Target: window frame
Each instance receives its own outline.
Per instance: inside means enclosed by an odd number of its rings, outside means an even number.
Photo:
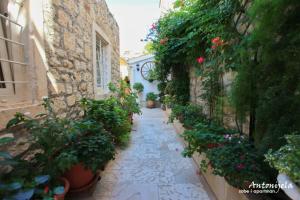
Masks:
[[[20,24],[12,18],[10,11],[5,9],[1,11],[0,24],[0,48],[5,50],[0,52],[0,57],[1,67],[3,75],[4,80],[0,80],[6,82],[4,88],[0,88],[0,100],[3,106],[8,106],[13,105],[17,103],[23,102],[30,101],[27,96],[22,95],[20,91],[25,91],[21,87],[30,88],[28,77],[24,74],[28,73],[29,65],[26,59],[26,52],[25,50],[27,46],[25,46],[26,41],[22,41],[25,37],[24,26]],[[0,5],[4,8],[8,7],[8,5]],[[26,73],[19,73],[22,71],[26,71]],[[23,79],[19,79],[20,74]],[[6,28],[3,26],[7,26]],[[9,28],[8,30],[5,29]]]
[[[104,95],[109,93],[109,90],[108,85],[111,80],[111,45],[110,41],[108,37],[100,26],[98,26],[94,21],[93,26],[93,65],[94,89],[95,97],[98,98]],[[102,46],[105,47],[102,49],[105,54],[105,65],[101,65],[100,71],[101,75],[101,85],[99,85],[97,80],[98,76],[97,68],[98,70],[97,61],[97,38],[98,38],[100,37],[102,41],[100,41],[106,44]]]

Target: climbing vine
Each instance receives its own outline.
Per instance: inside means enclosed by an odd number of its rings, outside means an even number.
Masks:
[[[157,64],[158,79],[164,83],[164,94],[172,95],[179,104],[186,104],[189,99],[189,74],[190,68],[194,68],[201,81],[202,94],[200,98],[206,102],[209,111],[208,116],[209,121],[219,125],[223,124],[223,116],[224,104],[231,103],[231,107],[235,111],[237,128],[240,135],[244,136],[242,124],[249,123],[249,143],[261,157],[271,148],[276,149],[285,144],[284,135],[292,133],[300,133],[300,34],[300,0],[255,0],[251,1],[229,0],[176,0],[175,9],[164,16],[152,27],[149,37],[153,42],[153,47]],[[224,88],[224,75],[230,71],[234,78],[230,91]]]
[[[222,86],[222,76],[224,72],[236,68],[232,58],[234,49],[234,43],[239,40],[240,35],[232,24],[235,14],[241,11],[243,5],[237,0],[225,0],[203,1],[188,0],[184,1],[175,1],[175,10],[169,13],[154,24],[149,35],[153,42],[157,64],[157,70],[160,74],[159,81],[166,81],[171,74],[172,79],[170,84],[174,90],[168,92],[172,95],[181,103],[186,103],[189,99],[189,81],[188,72],[191,67],[196,68],[197,75],[203,77],[204,94],[202,96],[206,101],[210,110],[210,116],[211,120],[223,117],[220,107],[224,94]],[[219,119],[217,121],[223,121]]]

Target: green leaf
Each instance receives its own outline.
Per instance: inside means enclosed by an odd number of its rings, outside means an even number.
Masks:
[[[11,142],[15,140],[13,137],[3,137],[5,138],[0,138],[0,146],[3,145],[4,145]]]
[[[39,184],[43,184],[49,181],[50,177],[49,175],[40,175],[42,176],[38,176],[34,178],[35,182],[39,185]]]

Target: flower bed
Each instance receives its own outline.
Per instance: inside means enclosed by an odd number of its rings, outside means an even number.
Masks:
[[[218,175],[213,174],[213,170],[209,165],[206,171],[201,171],[201,175],[203,175],[204,176],[206,181],[215,195],[217,199],[228,200],[248,200],[248,198],[244,195],[239,193],[239,190],[229,185],[225,179],[225,178]],[[207,162],[209,162],[205,155],[196,152],[192,154],[192,157],[196,163],[200,165],[203,160]],[[178,134],[182,135],[186,130],[183,126],[178,120],[174,120],[173,124]],[[170,116],[172,110],[168,109],[166,111],[167,116]],[[188,142],[184,140],[183,141],[183,142],[187,148]]]

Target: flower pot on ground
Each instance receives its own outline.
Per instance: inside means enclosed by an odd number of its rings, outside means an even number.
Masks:
[[[72,167],[82,163],[86,169],[90,169],[91,173],[86,173],[81,178],[81,180],[90,180],[90,176],[94,177],[98,169],[104,169],[104,167],[108,161],[114,158],[115,150],[113,142],[113,136],[105,130],[101,123],[90,119],[85,119],[78,121],[63,119],[58,118],[52,111],[50,100],[43,102],[49,113],[42,115],[44,116],[43,120],[33,119],[27,119],[24,115],[15,117],[11,122],[12,125],[22,121],[32,135],[34,140],[34,146],[38,151],[32,160],[39,168],[42,174],[49,174],[51,178],[55,179],[68,172]],[[81,185],[72,181],[70,187],[73,188],[86,184],[86,182],[82,183]],[[73,176],[78,176],[78,174],[73,174]]]
[[[84,188],[89,189],[90,183],[94,180],[97,175],[97,171],[104,168],[108,161],[114,159],[115,149],[113,142],[112,136],[102,128],[99,124],[94,121],[88,120],[87,121],[83,120],[74,124],[74,129],[80,131],[84,136],[69,146],[56,158],[62,166],[61,170],[65,172],[64,175],[69,181],[71,190]],[[63,164],[66,162],[70,163],[67,165]]]
[[[64,174],[65,178],[66,177],[70,184],[69,183],[71,191],[72,190],[81,188],[87,185],[92,182],[93,179],[96,175],[91,169],[85,168],[83,164],[82,163],[78,163],[80,164],[75,165]]]
[[[158,96],[159,95],[157,95],[152,92],[151,92],[147,94],[146,98],[147,104],[147,108],[155,108],[155,101],[157,100]]]

